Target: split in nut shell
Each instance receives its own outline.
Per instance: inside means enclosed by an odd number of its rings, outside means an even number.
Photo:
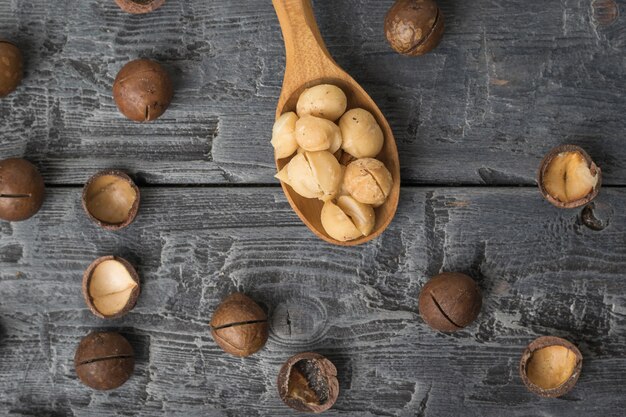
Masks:
[[[122,317],[134,308],[140,293],[140,280],[135,268],[125,259],[112,256],[105,256],[94,261],[83,274],[82,290],[85,301],[92,313],[101,318],[112,319]]]
[[[520,375],[527,388],[532,392],[543,397],[559,397],[570,391],[576,384],[582,370],[582,355],[575,345],[564,339],[552,336],[542,336],[530,343],[523,353],[520,362]]]
[[[444,31],[444,16],[436,2],[432,0],[397,0],[389,10],[386,16],[384,27],[385,35],[392,49],[401,54],[409,56],[415,56],[422,55],[435,49],[441,41]]]
[[[114,231],[122,229],[130,225],[136,217],[140,202],[140,193],[139,189],[129,176],[123,172],[115,170],[106,170],[98,173],[91,177],[84,186],[82,196],[82,205],[88,217],[99,226],[105,229]]]
[[[587,152],[579,146],[573,145],[562,145],[553,149],[542,159],[538,174],[537,182],[543,197],[558,208],[576,208],[587,204],[597,197],[602,183],[602,171],[593,161]]]
[[[426,283],[419,294],[419,311],[422,318],[431,328],[443,332],[455,332],[468,326],[478,317],[482,304],[482,297],[477,284],[472,278],[462,273],[450,272],[445,272],[435,276]]]
[[[300,196],[310,199],[319,199],[324,203],[320,213],[319,221],[328,236],[338,241],[347,242],[371,234],[376,224],[376,209],[385,203],[393,187],[393,178],[385,164],[376,158],[381,152],[385,140],[383,132],[375,117],[367,109],[358,108],[348,109],[348,100],[343,90],[335,85],[323,84],[306,89],[298,98],[295,112],[287,112],[280,116],[274,124],[271,143],[274,148],[276,160],[286,160],[283,167],[275,177],[293,189]]]
[[[23,77],[23,58],[19,49],[16,45],[9,41],[0,39],[0,98],[5,97],[17,89],[21,82]]]
[[[267,341],[269,334],[269,326],[267,314],[256,302],[246,295],[238,292],[230,295],[217,307],[210,322],[211,334],[216,343],[226,352],[235,356],[244,357],[250,356],[263,348]]]
[[[143,14],[151,12],[161,7],[165,2],[165,0],[115,0],[118,6],[124,11],[128,13],[135,14]]]
[[[13,158],[0,161],[0,219],[13,222],[27,220],[36,214],[40,209],[43,203],[45,195],[45,188],[43,179],[36,167],[31,163],[23,159],[17,158]]]
[[[90,387],[97,390],[110,390],[120,387],[130,378],[134,371],[135,359],[133,348],[126,338],[118,333],[112,332],[92,332],[81,340],[74,357],[74,364],[76,373],[81,382]]]

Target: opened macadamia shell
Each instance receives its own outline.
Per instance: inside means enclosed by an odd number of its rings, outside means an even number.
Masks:
[[[20,84],[23,76],[23,60],[21,52],[17,46],[10,42],[0,39],[0,98],[4,97],[16,90]]]
[[[140,199],[140,192],[138,188],[129,176],[120,171],[112,170],[100,172],[90,178],[83,189],[82,200],[83,207],[88,216],[97,224],[102,227],[109,230],[118,230],[130,225],[135,218],[139,207]]]
[[[328,84],[322,84],[307,89],[301,94],[297,102],[296,110],[299,117],[310,115],[332,121],[336,121],[345,113],[347,106],[347,98],[345,94],[339,87]]]
[[[115,0],[115,1],[121,9],[129,13],[134,14],[143,14],[148,13],[157,9],[162,6],[165,2],[165,0]]]
[[[105,256],[94,261],[85,272],[83,276],[82,289],[85,301],[89,308],[96,316],[108,319],[119,318],[133,309],[140,293],[140,281],[137,273],[133,266],[125,259],[112,256]]]
[[[593,161],[586,151],[577,145],[562,145],[552,149],[543,159],[538,172],[537,182],[543,197],[558,208],[576,208],[587,204],[596,198],[602,185],[602,171]],[[568,190],[571,198],[562,198],[568,195]]]
[[[523,353],[520,362],[520,375],[527,388],[532,392],[543,397],[559,397],[567,393],[576,385],[582,369],[582,355],[576,346],[564,339],[552,336],[542,336],[530,343]]]
[[[321,413],[331,408],[335,403],[339,394],[339,385],[337,377],[337,370],[333,363],[320,354],[309,352],[295,355],[288,359],[279,372],[277,383],[280,397],[286,405],[300,412]]]

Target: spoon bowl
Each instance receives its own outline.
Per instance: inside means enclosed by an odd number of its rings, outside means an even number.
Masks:
[[[325,231],[321,223],[320,215],[323,204],[321,200],[305,198],[299,195],[287,184],[281,183],[284,192],[292,208],[312,232],[322,239],[333,244],[345,246],[353,246],[365,243],[379,236],[390,224],[395,214],[398,204],[400,188],[400,170],[398,153],[392,130],[379,108],[362,87],[332,59],[322,39],[314,15],[310,0],[272,0],[281,26],[286,50],[286,66],[282,89],[276,112],[276,118],[289,111],[295,111],[298,98],[305,89],[321,84],[332,84],[342,89],[347,97],[348,109],[363,108],[372,114],[380,126],[384,134],[384,144],[380,153],[376,158],[383,162],[392,175],[393,186],[387,199],[383,205],[375,209],[376,217],[375,227],[370,235],[346,242],[339,241],[329,236]],[[276,160],[276,166],[279,171],[290,161],[291,157]]]

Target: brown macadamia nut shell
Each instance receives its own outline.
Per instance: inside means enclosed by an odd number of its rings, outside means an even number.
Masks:
[[[4,97],[15,91],[22,81],[23,75],[23,58],[20,50],[16,45],[8,41],[0,39],[0,98]]]
[[[541,193],[544,198],[556,207],[567,209],[577,208],[585,205],[594,200],[598,195],[602,185],[602,170],[594,162],[589,155],[584,149],[577,145],[565,144],[556,147],[549,151],[542,160],[537,175],[537,182]],[[567,202],[560,201],[549,194],[544,185],[544,177],[551,163],[555,157],[562,153],[567,153],[570,152],[576,152],[582,155],[588,166],[592,174],[597,174],[598,180],[596,185],[588,195],[575,201]]]
[[[269,325],[266,313],[254,300],[242,293],[234,293],[225,299],[214,312],[210,324],[212,337],[219,346],[226,352],[235,356],[246,357],[260,350],[265,344],[269,336]]]
[[[135,219],[139,209],[140,201],[140,190],[127,174],[118,170],[106,170],[97,173],[88,180],[83,189],[82,198],[82,205],[85,212],[90,219],[99,226],[107,230],[116,231],[124,228],[130,225]],[[126,182],[136,195],[133,203],[129,210],[127,218],[123,221],[118,223],[109,223],[98,218],[93,215],[90,209],[89,194],[92,186],[100,177],[112,176],[117,178],[122,181]]]
[[[539,396],[549,398],[555,398],[564,395],[573,389],[577,382],[581,372],[583,358],[581,353],[575,345],[564,339],[553,336],[544,336],[536,339],[528,345],[524,351],[520,360],[519,370],[521,378],[528,390]],[[534,384],[529,378],[527,374],[527,366],[534,352],[550,346],[562,346],[573,352],[577,360],[574,371],[568,380],[559,387],[552,389],[544,389]]]
[[[113,96],[118,108],[123,115],[136,122],[145,122],[154,120],[160,117],[170,105],[173,95],[173,84],[167,72],[157,62],[146,59],[137,59],[126,64],[118,73],[113,86]]]
[[[83,275],[82,286],[82,291],[84,299],[91,312],[98,317],[106,319],[114,319],[119,318],[125,315],[134,308],[141,291],[141,285],[140,280],[135,268],[126,259],[113,256],[105,256],[99,258],[92,262]],[[115,314],[109,315],[105,315],[99,311],[94,303],[93,297],[90,292],[90,285],[94,270],[105,261],[116,261],[122,265],[136,284],[130,295],[126,304],[120,311]]]
[[[132,346],[122,335],[112,332],[93,332],[81,340],[74,357],[74,364],[77,376],[86,385],[97,390],[109,390],[117,388],[125,383],[131,376],[134,370],[134,354]]]
[[[443,14],[434,0],[397,0],[387,13],[384,28],[386,37],[391,47],[398,53],[410,56],[422,55],[436,48],[442,39],[445,27]]]
[[[43,203],[45,195],[45,187],[43,179],[35,166],[31,163],[23,159],[17,158],[13,158],[0,161],[0,219],[8,221],[23,221],[35,215],[40,209]]]
[[[335,403],[339,394],[339,383],[337,377],[337,370],[334,364],[330,360],[319,354],[311,352],[306,352],[292,356],[284,363],[279,372],[277,380],[277,385],[280,397],[287,406],[300,412],[321,413],[331,408]],[[325,379],[328,392],[327,400],[322,404],[311,404],[289,397],[289,385],[290,375],[294,366],[299,362],[304,361],[310,361],[314,363],[319,372],[319,376]]]
[[[161,7],[165,2],[165,0],[115,0],[118,6],[123,10],[128,13],[135,14],[143,14],[151,12]]]

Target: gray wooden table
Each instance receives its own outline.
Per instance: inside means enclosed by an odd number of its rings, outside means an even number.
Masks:
[[[269,137],[284,66],[282,38],[270,0],[170,0],[157,12],[140,17],[122,14],[112,0],[0,0],[0,36],[16,40],[26,55],[26,77],[18,92],[0,101],[0,158],[24,156],[40,166],[48,187],[48,197],[40,214],[24,223],[0,223],[0,416],[293,416],[277,396],[275,379],[282,361],[296,352],[312,350],[325,354],[338,366],[341,394],[329,416],[495,416],[624,416],[626,412],[626,212],[626,0],[439,0],[448,28],[440,48],[425,57],[409,59],[394,54],[385,42],[381,26],[391,0],[314,0],[320,28],[332,54],[371,94],[388,117],[397,138],[402,164],[403,188],[397,217],[383,237],[359,248],[335,248],[315,238],[291,210],[275,180]],[[597,217],[597,229],[576,210],[558,210],[542,200],[534,184],[534,173],[543,154],[560,143],[576,143],[586,148],[605,173],[605,188],[588,214]],[[584,356],[583,372],[576,389],[561,399],[541,399],[526,391],[516,371],[521,351],[533,338],[547,333],[564,337],[578,345]],[[417,296],[426,279],[443,269],[471,273],[484,293],[484,309],[475,324],[451,336],[431,331],[418,316]],[[142,125],[121,118],[110,95],[113,78],[124,63],[139,56],[161,60],[174,78],[176,93],[171,109],[158,122]],[[94,329],[120,329],[131,341],[138,355],[135,375],[121,388],[109,393],[93,392],[78,381],[73,368],[73,353],[81,337]],[[207,324],[219,300],[238,288],[250,294],[271,312],[271,335],[265,350],[242,360],[224,354],[211,339]],[[137,307],[123,319],[103,322],[88,311],[79,290],[83,270],[97,257],[109,254],[124,256],[136,265],[144,285]],[[134,225],[118,233],[104,232],[88,221],[80,205],[81,186],[88,177],[101,168],[124,168],[142,188],[142,207]]]

